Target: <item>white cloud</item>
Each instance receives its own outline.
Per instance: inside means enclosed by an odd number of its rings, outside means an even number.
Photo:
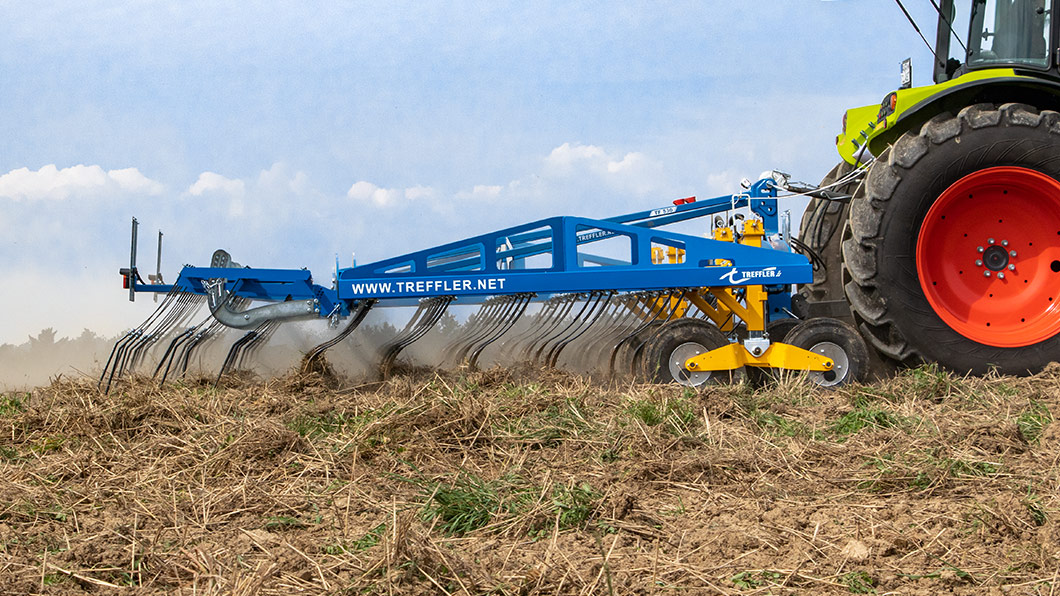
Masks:
[[[245,214],[244,198],[246,194],[246,185],[244,181],[239,179],[231,179],[213,172],[202,172],[195,183],[189,187],[188,192],[191,196],[220,195],[229,197],[228,210],[228,217],[239,217]]]
[[[246,186],[243,180],[235,179],[231,179],[213,172],[204,172],[199,175],[197,180],[188,190],[189,194],[196,196],[201,196],[208,193],[219,193],[235,197],[240,197],[244,196]]]
[[[553,149],[544,160],[543,175],[549,178],[592,180],[613,190],[641,194],[657,191],[662,182],[662,165],[641,152],[629,152],[622,155],[612,153],[599,146],[565,143]]]
[[[419,185],[403,189],[395,188],[382,188],[372,183],[365,181],[358,181],[353,184],[347,192],[347,197],[355,201],[369,202],[379,207],[394,206],[399,200],[414,201],[430,200],[438,197],[438,192],[431,187]]]
[[[164,191],[164,185],[145,176],[136,167],[106,171],[98,165],[78,165],[60,169],[55,164],[48,164],[35,171],[24,168],[13,170],[0,176],[0,196],[16,200],[63,200],[73,196],[97,196],[116,192],[134,194],[158,195]]]
[[[456,198],[463,200],[494,200],[501,196],[504,187],[497,185],[474,185],[471,191],[464,191],[456,194]]]

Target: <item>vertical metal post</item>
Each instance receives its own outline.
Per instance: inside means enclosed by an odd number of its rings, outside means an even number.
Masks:
[[[162,252],[163,232],[159,229],[158,236],[157,254],[156,269],[156,277],[157,283],[163,283],[163,280],[161,272],[161,260]]]
[[[132,221],[131,248],[130,253],[130,267],[129,290],[129,301],[135,301],[136,268],[138,220],[133,216]]]

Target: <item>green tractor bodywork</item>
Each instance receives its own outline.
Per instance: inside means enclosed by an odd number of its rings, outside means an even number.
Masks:
[[[817,262],[813,283],[798,288],[806,316],[831,316],[851,321],[881,356],[901,363],[936,362],[953,370],[981,374],[991,370],[1014,374],[1033,373],[1060,359],[1060,24],[1055,17],[1060,0],[931,0],[939,15],[934,54],[934,85],[912,89],[906,76],[901,88],[887,94],[880,104],[847,110],[836,142],[842,161],[826,176],[802,220],[799,237]]]
[[[982,103],[1026,103],[1044,109],[1060,106],[1060,73],[1057,69],[1059,25],[1051,18],[1059,2],[1050,0],[1050,7],[1042,0],[976,0],[957,2],[962,10],[958,18],[954,0],[942,0],[936,39],[934,77],[936,84],[924,87],[899,89],[888,94],[880,104],[849,109],[844,116],[842,131],[836,140],[838,151],[845,162],[854,165],[865,159],[863,150],[867,145],[869,154],[879,155],[905,132],[916,129],[936,115],[942,113],[956,113],[966,106]],[[966,43],[955,33],[961,22],[968,23]],[[949,57],[951,48],[955,49],[962,59]]]
[[[1012,68],[992,68],[985,70],[973,71],[936,85],[896,90],[886,96],[881,104],[850,109],[845,113],[843,130],[836,140],[837,149],[844,161],[852,165],[865,160],[863,150],[867,145],[870,155],[879,155],[905,132],[919,128],[923,123],[940,113],[955,113],[966,106],[981,103],[1004,103],[1017,102],[1046,107],[1060,105],[1060,82],[1034,75],[1024,74]]]

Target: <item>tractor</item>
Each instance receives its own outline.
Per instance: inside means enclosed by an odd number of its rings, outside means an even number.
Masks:
[[[798,235],[817,265],[813,282],[800,287],[795,302],[803,317],[832,316],[853,323],[872,347],[889,360],[905,364],[932,362],[963,373],[1031,374],[1060,359],[1060,24],[1053,17],[1060,0],[931,0],[938,14],[933,70],[934,86],[912,87],[910,61],[903,63],[902,87],[887,94],[880,104],[847,110],[836,143],[842,160],[825,178],[805,212]]]

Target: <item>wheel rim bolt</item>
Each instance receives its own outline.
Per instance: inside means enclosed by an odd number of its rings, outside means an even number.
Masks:
[[[990,246],[991,245],[995,244],[995,239],[993,238],[989,238],[987,242]]]
[[[987,277],[991,277],[991,274],[989,270],[985,271],[984,272],[984,276]]]
[[[1017,251],[1013,250],[1009,253],[1011,257],[1016,257],[1017,255]]]
[[[999,279],[1004,279],[1005,277],[1005,276],[1004,272],[998,272],[998,274],[997,274]]]
[[[1006,248],[1009,244],[1010,243],[1006,240],[1002,240],[1002,246],[1006,246]]]
[[[980,267],[983,266],[983,261],[981,260],[976,260],[975,264]]]
[[[1009,263],[1008,268],[1010,271],[1014,271],[1016,267],[1015,266],[1014,264],[1010,264]]]
[[[977,250],[979,253],[983,253],[985,249],[981,246],[980,245],[977,249]]]

